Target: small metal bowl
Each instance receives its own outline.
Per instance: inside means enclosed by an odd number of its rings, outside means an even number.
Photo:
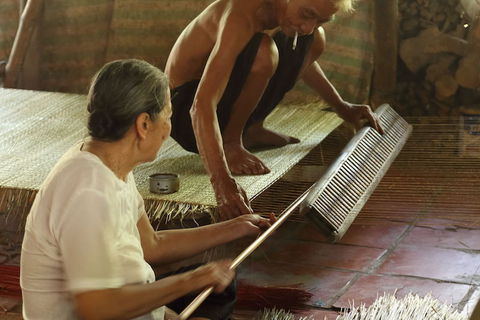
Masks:
[[[157,173],[149,176],[150,186],[150,192],[160,194],[168,194],[176,192],[179,190],[179,178],[177,174],[171,173]]]

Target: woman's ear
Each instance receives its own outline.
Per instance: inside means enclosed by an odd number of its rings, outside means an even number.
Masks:
[[[138,135],[141,139],[145,139],[147,135],[148,130],[150,126],[150,117],[148,113],[144,112],[137,116],[135,123],[135,128]]]

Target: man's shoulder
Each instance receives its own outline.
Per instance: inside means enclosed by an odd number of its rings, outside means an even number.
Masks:
[[[314,32],[314,36],[317,37],[324,42],[325,42],[326,39],[325,32],[324,28],[321,26],[317,28]]]
[[[214,9],[217,16],[218,20],[224,26],[237,27],[242,27],[247,28],[254,25],[256,17],[255,16],[254,4],[256,0],[245,1],[243,0],[224,0],[219,2],[218,7]]]
[[[313,45],[312,45],[314,50],[322,53],[325,48],[326,44],[326,39],[325,32],[323,28],[324,27],[320,27],[316,29],[313,34],[314,38]]]
[[[222,18],[224,19],[219,26],[219,36],[225,40],[226,38],[237,43],[240,42],[248,42],[255,33],[255,21],[250,12],[240,11],[230,12]]]
[[[249,1],[229,0],[221,0],[213,3],[208,7],[198,16],[192,22],[190,26],[190,34],[194,34],[196,29],[205,31],[215,38],[222,35],[227,34],[229,37],[238,38],[245,34],[253,33],[253,27],[255,24],[255,18],[250,5],[246,4]]]

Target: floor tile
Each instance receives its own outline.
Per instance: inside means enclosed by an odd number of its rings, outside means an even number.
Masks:
[[[21,314],[15,313],[9,313],[11,312],[4,313],[0,312],[0,319],[5,320],[22,320],[23,318]]]
[[[468,297],[468,301],[466,302],[462,312],[465,315],[470,319],[475,308],[476,308],[477,304],[479,304],[479,309],[480,307],[480,287],[475,287],[475,291]],[[480,320],[480,319],[473,319],[473,318],[470,320]]]
[[[431,217],[443,218],[447,220],[449,219],[453,220],[455,224],[466,227],[475,228],[480,228],[480,218],[478,215],[480,204],[469,204],[470,208],[463,208],[464,203],[460,201],[457,202],[459,203],[446,205],[447,204],[439,203],[434,204],[427,210],[431,213]],[[468,203],[468,200],[465,201]]]
[[[0,296],[0,315],[2,311],[3,313],[8,312],[21,312],[21,308],[22,302],[21,298],[13,297],[8,297]],[[1,315],[0,318],[1,320]]]
[[[376,220],[375,223],[353,223],[343,237],[338,243],[357,245],[378,248],[389,248],[394,241],[405,231],[408,226],[406,223],[393,222],[386,220]],[[275,238],[284,239],[322,242],[329,243],[325,234],[311,221],[307,220],[302,222],[296,221],[286,223],[278,232]]]
[[[423,209],[423,200],[411,201],[395,200],[395,195],[390,194],[388,195],[381,195],[374,193],[370,198],[356,219],[356,223],[362,223],[373,219],[380,220],[395,221],[409,224],[413,222],[418,214]]]
[[[439,229],[446,228],[454,227],[458,225],[458,221],[452,220],[453,219],[440,218],[436,217],[432,214],[430,215],[423,215],[418,217],[418,221],[414,224],[418,227],[422,227],[439,228]],[[475,227],[475,229],[480,229],[480,227]]]
[[[310,316],[311,317],[316,320],[335,320],[340,313],[335,311],[325,310],[321,310],[313,308],[314,309],[309,309],[301,312],[297,312],[293,313],[295,315],[295,319],[298,319],[305,316],[308,320]],[[252,320],[259,311],[243,310],[235,310],[233,315],[232,320]]]
[[[328,242],[327,236],[311,221],[307,218],[303,221],[287,221],[277,232],[275,236],[276,239],[294,240],[298,240],[320,242]]]
[[[408,275],[441,280],[460,282],[468,284],[476,284],[480,283],[480,254],[464,252],[458,250],[429,247],[409,247],[399,246],[387,259],[377,271],[377,273],[403,275]]]
[[[352,224],[351,226],[339,243],[380,248],[389,248],[408,227],[407,224],[384,221],[383,223],[367,225],[363,224]]]
[[[276,240],[264,244],[264,247],[253,255],[257,258],[282,263],[290,263],[306,265],[313,265],[319,267],[332,267],[336,268],[361,271],[365,270],[381,256],[386,251],[382,249],[352,246],[339,244],[319,243],[315,242],[288,240]]]
[[[269,263],[248,261],[238,269],[238,280],[251,285],[262,286],[293,287],[308,291],[312,296],[308,304],[323,307],[329,307],[329,303],[338,292],[353,279],[356,273],[352,272],[346,272],[312,266],[294,264],[276,263]]]
[[[434,297],[446,304],[452,304],[455,308],[458,304],[463,305],[464,299],[469,291],[470,286],[465,284],[457,284],[442,282],[431,280],[397,276],[367,275],[358,279],[334,304],[337,307],[348,307],[353,301],[356,306],[362,303],[369,305],[375,301],[378,296],[382,296],[384,293],[393,294],[396,290],[396,297],[400,298],[411,292],[423,296],[429,293]]]
[[[450,226],[439,226],[437,227],[415,227],[402,242],[402,244],[420,246],[431,246],[449,248],[467,249],[480,250],[480,229],[476,229],[470,230],[462,228],[457,228]]]

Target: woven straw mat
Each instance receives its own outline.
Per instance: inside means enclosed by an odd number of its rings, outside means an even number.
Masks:
[[[87,116],[86,107],[86,97],[82,95],[31,91],[0,88],[0,116],[2,120],[0,124],[0,189],[37,190],[54,164],[69,147],[87,136],[86,123]],[[215,198],[209,179],[198,155],[184,150],[170,137],[164,144],[155,161],[138,167],[134,172],[138,188],[144,199],[169,203],[181,203],[204,206],[215,206]],[[301,139],[301,143],[256,153],[272,171],[268,174],[259,176],[238,176],[237,180],[251,198],[261,192],[279,178],[303,157],[327,135],[342,122],[334,113],[323,111],[316,105],[305,106],[279,106],[266,121],[267,127]],[[161,172],[177,173],[180,177],[180,190],[176,193],[168,195],[158,195],[149,192],[149,175]]]

